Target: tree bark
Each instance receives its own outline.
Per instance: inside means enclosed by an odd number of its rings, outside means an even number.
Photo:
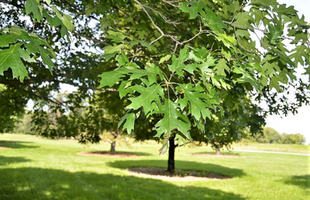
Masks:
[[[169,139],[169,148],[168,163],[168,167],[167,172],[171,173],[171,174],[175,173],[175,148],[178,146],[174,144],[174,138],[176,137],[173,137]]]
[[[116,150],[115,151],[116,147],[116,141],[112,141],[111,144],[110,150],[110,154],[115,154]]]
[[[220,148],[216,148],[216,155],[221,155]]]

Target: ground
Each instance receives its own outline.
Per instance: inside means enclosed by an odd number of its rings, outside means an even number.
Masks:
[[[201,171],[178,170],[173,174],[169,174],[171,173],[165,171],[167,170],[163,168],[153,167],[130,167],[132,168],[128,168],[128,173],[132,175],[143,177],[158,179],[164,180],[179,181],[188,181],[205,180],[207,179],[210,180],[226,179],[231,178],[220,174],[218,174]],[[109,154],[109,152],[100,152],[96,151],[98,152],[80,152],[77,154],[82,155],[94,156],[115,157],[131,157],[144,156],[142,155],[133,154],[127,153],[121,153]],[[231,155],[227,155],[221,154],[223,155],[207,154],[199,154],[201,156],[207,156],[230,157],[238,157],[240,156]],[[197,155],[198,154],[193,154],[193,155]]]

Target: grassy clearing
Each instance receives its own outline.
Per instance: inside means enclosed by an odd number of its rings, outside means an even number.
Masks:
[[[299,153],[304,154],[310,154],[310,145],[302,145],[284,144],[267,144],[249,143],[238,143],[233,145],[234,149],[250,150],[270,151],[281,152]]]
[[[141,144],[135,143],[128,146],[124,144],[118,144],[117,150],[135,153],[140,152],[148,155],[141,157],[105,157],[77,155],[76,152],[108,150],[110,145],[106,144],[87,146],[83,146],[74,141],[48,140],[32,136],[4,134],[0,136],[0,146],[11,147],[11,149],[0,149],[0,199],[107,199],[166,199],[241,199],[271,199],[288,200],[306,199],[310,194],[310,161],[308,156],[250,153],[241,152],[237,153],[233,152],[229,154],[239,155],[239,158],[229,157],[217,157],[195,156],[191,153],[214,152],[206,147],[183,147],[176,150],[176,169],[209,171],[232,177],[231,179],[219,180],[212,180],[185,182],[181,181],[166,181],[129,175],[127,168],[141,166],[166,167],[166,156],[158,156],[159,144],[150,142]]]

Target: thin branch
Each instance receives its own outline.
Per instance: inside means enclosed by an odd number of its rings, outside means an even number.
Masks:
[[[163,2],[168,4],[174,7],[178,8],[181,6],[173,4],[174,3],[179,3],[179,1],[178,0],[174,1],[161,0],[163,1]]]
[[[167,17],[162,14],[158,11],[153,8],[149,7],[150,6],[142,5],[145,7],[151,10],[152,10],[159,15],[160,15],[160,16],[166,23],[176,25],[177,24],[181,24],[179,22],[175,21],[175,22],[167,20]]]
[[[263,33],[268,34],[269,32],[255,27],[251,27],[237,24],[231,23],[233,22],[223,21],[225,23],[234,27],[247,29],[254,30],[252,31],[257,30],[263,32]]]

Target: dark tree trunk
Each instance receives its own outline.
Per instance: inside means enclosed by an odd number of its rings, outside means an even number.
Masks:
[[[173,137],[169,139],[169,148],[168,163],[168,167],[167,172],[171,173],[171,174],[175,173],[175,161],[174,156],[175,158],[175,148],[178,146],[174,144],[174,137]]]
[[[115,154],[115,153],[116,149],[115,151],[116,145],[116,141],[112,141],[111,143],[110,154]]]

